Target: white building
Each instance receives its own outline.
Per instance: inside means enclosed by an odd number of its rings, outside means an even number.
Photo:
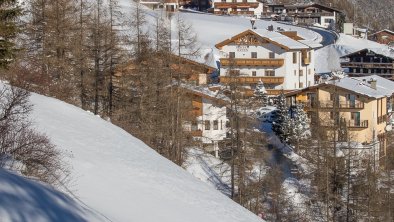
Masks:
[[[238,15],[245,15],[254,16],[258,18],[260,18],[262,14],[263,10],[263,1],[261,0],[213,0],[212,5],[212,6],[214,10],[214,14]]]
[[[281,90],[291,90],[298,89],[314,85],[314,77],[315,73],[314,64],[315,62],[314,49],[321,46],[320,44],[314,44],[307,41],[298,36],[296,32],[278,32],[259,29],[250,30],[250,29],[217,44],[216,47],[220,50],[221,56],[220,61],[221,65],[220,70],[220,82],[224,84],[229,83],[236,76],[238,82],[253,89],[258,82],[262,81],[268,93],[272,95],[279,94]]]
[[[210,88],[207,86],[195,86],[187,84],[182,84],[182,89],[188,92],[192,101],[193,113],[195,121],[184,125],[188,131],[191,131],[192,136],[197,140],[201,141],[207,151],[211,151],[215,153],[215,156],[218,156],[219,146],[219,142],[223,141],[226,137],[227,131],[227,108],[226,106],[230,100],[225,95],[221,94],[218,88]]]

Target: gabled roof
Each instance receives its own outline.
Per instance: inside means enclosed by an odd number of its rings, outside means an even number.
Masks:
[[[323,8],[327,10],[335,11],[341,13],[342,13],[342,11],[338,9],[321,4],[317,3],[313,3],[311,4],[294,4],[290,5],[280,4],[268,4],[268,6],[275,7],[293,8],[299,8],[316,7]]]
[[[384,29],[382,30],[381,30],[375,33],[374,33],[370,35],[375,35],[382,32],[387,32],[393,35],[394,35],[394,31],[392,31],[388,29]]]
[[[269,42],[282,48],[286,50],[293,50],[306,49],[310,48],[309,46],[286,36],[277,32],[273,31],[269,31],[265,29],[255,29],[253,30],[249,29],[247,30],[230,38],[215,45],[215,47],[220,49],[222,47],[229,44],[234,42],[237,39],[241,37],[245,36],[249,34],[256,35],[257,37]]]
[[[297,94],[324,86],[337,87],[359,95],[368,97],[376,99],[385,97],[389,97],[393,96],[394,92],[394,82],[386,79],[377,75],[370,75],[372,76],[360,77],[355,78],[353,77],[347,77],[340,79],[330,80],[326,82],[299,90],[291,91],[293,92],[286,93],[286,96],[296,95]],[[376,80],[377,89],[372,88],[370,81]]]
[[[383,48],[367,48],[360,50],[343,56],[339,58],[346,58],[360,53],[365,51],[368,52],[374,52],[376,54],[394,59],[394,52],[392,51],[388,48],[387,49]]]
[[[221,105],[225,105],[229,103],[230,101],[230,99],[219,90],[215,91],[209,90],[211,89],[207,86],[197,86],[189,84],[184,83],[180,83],[180,88],[190,93],[213,101]]]

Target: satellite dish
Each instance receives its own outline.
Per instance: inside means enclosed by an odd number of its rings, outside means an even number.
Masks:
[[[385,129],[387,132],[392,131],[392,125],[390,124],[386,126]]]

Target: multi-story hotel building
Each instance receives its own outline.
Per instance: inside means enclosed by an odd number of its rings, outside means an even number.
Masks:
[[[272,95],[279,94],[282,90],[286,91],[303,88],[314,85],[314,76],[315,72],[314,65],[315,60],[314,51],[315,48],[321,46],[320,44],[313,44],[300,38],[296,32],[282,32],[270,31],[263,29],[249,29],[215,45],[220,51],[221,56],[220,61],[220,82],[223,84],[230,83],[235,77],[239,84],[253,90],[258,82],[262,81],[268,93]]]
[[[214,10],[214,14],[225,15],[246,15],[260,17],[263,11],[263,1],[261,0],[213,0],[212,3],[212,7]]]
[[[360,77],[372,75],[378,75],[387,79],[394,80],[394,54],[388,50],[378,49],[363,49],[347,55],[341,57],[341,67],[344,68],[350,77]]]
[[[347,130],[339,130],[336,138],[332,138],[339,142],[356,142],[359,144],[358,148],[373,154],[376,152],[377,160],[383,160],[387,153],[386,131],[391,129],[391,117],[393,104],[394,86],[394,82],[376,75],[371,76],[354,78],[352,77],[347,77],[340,79],[332,80],[310,87],[301,90],[297,90],[286,94],[289,105],[300,103],[304,104],[305,109],[310,117],[313,124],[327,129],[327,137],[334,135],[330,130],[342,126]]]

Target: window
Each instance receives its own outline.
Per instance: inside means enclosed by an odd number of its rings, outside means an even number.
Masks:
[[[303,70],[299,70],[299,75],[302,76],[303,76]]]
[[[297,71],[295,69],[294,71],[294,76],[298,75],[297,74]]]
[[[302,82],[299,83],[299,88],[303,88],[304,86]]]
[[[214,120],[213,123],[213,130],[218,130],[218,120]]]
[[[240,74],[240,70],[230,70],[230,75],[233,76],[239,76]]]
[[[275,70],[265,70],[265,76],[275,76]]]
[[[297,52],[293,52],[293,62],[294,64],[297,63]]]
[[[275,57],[275,53],[273,52],[269,52],[269,57],[270,59],[274,59]]]
[[[310,50],[308,54],[310,54],[307,56],[309,56],[309,60],[311,63],[312,57],[312,52]]]
[[[204,123],[205,127],[205,130],[210,130],[210,121],[209,120],[205,120]]]
[[[197,131],[198,129],[198,125],[196,121],[192,121],[191,128],[192,131]]]
[[[330,93],[330,101],[334,101],[335,96],[334,95],[333,93]]]
[[[334,112],[330,112],[330,119],[334,119]]]
[[[235,58],[235,52],[229,52],[229,58]]]
[[[308,81],[308,86],[311,86],[311,81]]]
[[[251,58],[257,58],[257,52],[251,52]]]
[[[311,73],[312,73],[310,68],[308,71],[309,76]]]
[[[256,76],[256,71],[252,71],[252,76]]]
[[[223,122],[224,121],[220,120],[220,129],[223,130]]]

